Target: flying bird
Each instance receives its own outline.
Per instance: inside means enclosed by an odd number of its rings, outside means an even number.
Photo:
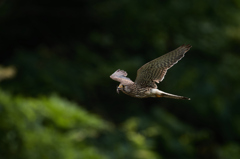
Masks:
[[[184,57],[185,53],[192,47],[189,45],[182,45],[176,49],[153,60],[145,64],[141,67],[139,68],[137,72],[137,76],[134,83],[130,78],[127,77],[127,72],[119,69],[113,73],[110,77],[112,79],[121,83],[119,85],[117,88],[117,94],[120,91],[130,96],[138,98],[159,97],[171,98],[178,99],[183,99],[190,100],[190,98],[176,95],[164,92],[158,89],[156,83],[157,83],[161,82],[164,78],[166,74],[168,69],[170,68],[180,60]]]

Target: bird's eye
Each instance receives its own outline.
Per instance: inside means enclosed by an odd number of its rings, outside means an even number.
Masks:
[[[121,84],[117,87],[120,88],[124,88],[124,85]]]

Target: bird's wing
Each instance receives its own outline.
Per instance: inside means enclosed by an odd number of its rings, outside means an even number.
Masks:
[[[127,85],[135,83],[129,78],[125,76],[127,76],[127,72],[126,72],[123,70],[118,69],[118,70],[113,73],[110,77],[112,79],[119,82],[124,85]]]
[[[153,60],[145,64],[140,68],[139,68],[137,72],[137,76],[135,82],[136,84],[141,86],[142,87],[148,87],[157,88],[157,85],[154,83],[157,82],[158,83],[162,81],[168,69],[172,67],[175,64],[181,59],[185,56],[183,55],[192,47],[189,45],[182,45],[176,49]]]

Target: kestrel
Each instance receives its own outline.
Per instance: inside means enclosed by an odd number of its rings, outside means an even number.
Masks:
[[[119,85],[117,88],[117,92],[119,93],[119,90],[128,95],[134,97],[139,98],[158,97],[162,97],[178,99],[183,99],[190,100],[190,98],[176,95],[164,92],[158,89],[156,83],[157,83],[161,82],[164,78],[168,69],[170,68],[180,60],[184,57],[185,53],[192,47],[189,45],[182,45],[176,49],[151,61],[145,64],[141,67],[139,68],[137,72],[137,76],[134,83],[130,78],[126,77],[128,73],[124,71],[119,69],[113,73],[110,77],[112,79],[121,83]]]

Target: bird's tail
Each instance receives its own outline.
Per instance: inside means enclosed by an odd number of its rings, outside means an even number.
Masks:
[[[179,99],[190,100],[190,98],[182,96],[180,96],[168,93],[158,90],[155,95],[157,96],[155,97],[163,97],[168,98]]]

